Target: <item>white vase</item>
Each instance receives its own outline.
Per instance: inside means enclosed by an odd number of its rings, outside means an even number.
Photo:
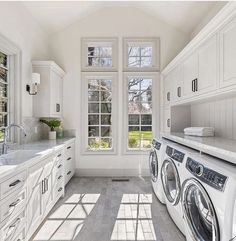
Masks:
[[[49,131],[49,140],[55,140],[56,138],[56,131]]]

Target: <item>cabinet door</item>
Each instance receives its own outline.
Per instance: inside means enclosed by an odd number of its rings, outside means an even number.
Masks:
[[[52,70],[50,75],[51,77],[51,93],[50,97],[51,101],[51,105],[50,107],[52,116],[61,116],[62,112],[62,79],[58,74],[53,71]]]
[[[165,109],[164,112],[164,121],[163,126],[164,124],[163,128],[164,132],[170,132],[171,128],[170,129],[171,125],[170,114],[170,109],[168,108],[169,109]]]
[[[221,69],[220,78],[220,87],[225,87],[236,84],[236,17],[234,17],[231,21],[224,26],[220,31],[220,71]]]
[[[198,58],[197,53],[192,53],[183,63],[183,97],[190,97],[194,95],[196,93],[194,92],[193,91],[193,81],[198,78]]]
[[[182,65],[178,65],[172,72],[172,87],[171,91],[172,101],[174,103],[182,99],[183,93],[183,86]]]
[[[199,68],[198,72],[197,93],[199,93],[208,92],[216,89],[218,77],[218,69],[220,68],[217,68],[218,63],[217,44],[217,35],[215,35],[212,37],[203,44],[199,49],[198,54]]]
[[[171,101],[171,83],[172,85],[171,73],[170,73],[165,77],[164,82],[164,97],[163,95],[164,100],[163,100],[165,108],[166,107],[168,107]]]

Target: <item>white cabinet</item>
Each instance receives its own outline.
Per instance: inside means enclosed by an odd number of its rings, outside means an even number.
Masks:
[[[172,77],[172,81],[171,96],[172,97],[171,101],[173,102],[177,102],[182,99],[183,95],[183,69],[182,65],[178,65],[171,73]]]
[[[204,93],[212,91],[216,89],[219,75],[219,70],[218,63],[219,65],[218,56],[218,48],[217,39],[218,35],[216,33],[215,35],[206,41],[202,44],[198,51],[198,72],[197,87],[196,91],[199,93]]]
[[[52,61],[33,61],[32,64],[33,68],[33,72],[40,73],[40,84],[38,87],[38,93],[34,96],[33,101],[33,111],[35,117],[56,117],[60,118],[62,115],[62,101],[63,95],[62,97],[63,78],[65,74],[63,70],[57,65]]]
[[[220,71],[220,87],[225,87],[236,84],[236,32],[236,17],[234,17],[231,21],[226,24],[220,31]]]
[[[163,128],[164,132],[170,132],[171,128],[171,124],[170,113],[170,109],[168,108],[169,109],[165,109],[164,112],[164,117]]]
[[[65,170],[65,185],[67,184],[74,174],[75,172],[75,143],[73,142],[69,144],[68,144],[65,149]]]
[[[170,72],[164,79],[163,85],[164,87],[164,94],[163,96],[164,100],[163,98],[164,106],[167,108],[170,104],[171,100],[171,96],[172,82],[172,76]]]

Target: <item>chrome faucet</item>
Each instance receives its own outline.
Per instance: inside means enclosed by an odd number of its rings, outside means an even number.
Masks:
[[[25,129],[21,126],[16,124],[11,124],[5,128],[4,139],[2,146],[2,149],[1,154],[4,155],[2,154],[7,154],[7,150],[8,148],[7,144],[7,140],[9,137],[9,132],[12,127],[16,127],[20,129],[22,129],[20,130],[24,133],[25,137],[26,135]]]

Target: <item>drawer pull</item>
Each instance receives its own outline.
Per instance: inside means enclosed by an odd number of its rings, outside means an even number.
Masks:
[[[15,222],[11,225],[10,225],[6,234],[6,237],[9,237],[16,231],[17,227],[21,220],[21,218],[17,218]]]
[[[62,176],[61,174],[58,178],[59,181],[62,177]]]
[[[66,159],[68,160],[67,161],[71,160],[73,158],[70,157]]]
[[[58,190],[58,192],[61,192],[62,191],[62,187],[61,186]]]
[[[17,200],[9,205],[9,207],[15,207],[21,200],[22,199],[17,199]]]
[[[70,171],[66,174],[69,175],[71,174],[71,171]]]
[[[9,184],[9,187],[13,187],[20,183],[22,181],[19,180],[14,181],[13,183]]]
[[[63,154],[59,154],[58,156],[57,154],[57,157],[61,157],[62,155]]]
[[[59,170],[62,166],[61,163],[58,167]]]
[[[67,149],[71,149],[71,146],[68,146]]]

